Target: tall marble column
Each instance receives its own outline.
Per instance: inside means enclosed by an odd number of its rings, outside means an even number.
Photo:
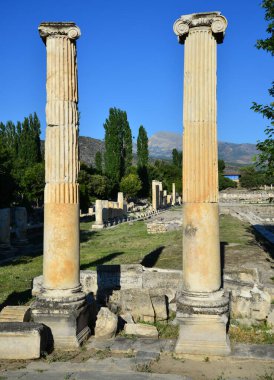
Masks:
[[[76,40],[80,35],[80,29],[72,22],[49,22],[40,24],[39,33],[46,46],[47,52],[47,93],[46,116],[47,125],[45,147],[45,175],[44,234],[43,283],[43,292],[33,306],[33,312],[34,320],[48,325],[52,330],[55,346],[67,348],[78,346],[81,342],[90,332],[87,324],[88,312],[85,296],[81,290],[80,281],[79,213],[79,190],[77,181],[79,168],[78,151],[78,96],[77,77]]]
[[[180,43],[185,45],[184,69],[183,140],[183,279],[183,287],[177,301],[177,317],[180,322],[180,333],[176,348],[176,353],[212,354],[221,355],[228,354],[230,350],[229,342],[226,335],[226,329],[228,309],[228,298],[221,288],[221,274],[218,209],[218,167],[216,121],[217,106],[216,97],[216,72],[217,68],[216,53],[217,43],[222,43],[227,25],[227,19],[218,12],[208,12],[181,16],[174,24],[174,31],[178,38]]]

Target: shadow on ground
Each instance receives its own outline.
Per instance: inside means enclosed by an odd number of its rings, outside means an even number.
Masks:
[[[249,232],[253,235],[256,242],[263,250],[269,254],[272,260],[274,260],[274,245],[272,244],[265,238],[264,238],[252,225],[247,228],[248,232]],[[262,225],[261,227],[263,228],[266,227]]]
[[[94,236],[99,233],[98,232],[93,230],[94,231],[90,230],[80,230],[80,241],[81,243],[89,241],[92,237],[93,236]]]
[[[31,288],[21,292],[12,292],[0,306],[0,311],[6,306],[14,306],[23,305],[30,301],[32,298]]]
[[[107,255],[96,260],[92,261],[88,263],[82,264],[80,268],[81,270],[90,269],[93,267],[94,267],[108,263],[112,260],[121,255],[125,253],[123,252],[114,252],[112,253]]]
[[[152,268],[157,262],[162,252],[165,247],[164,246],[160,246],[145,256],[141,262],[141,265],[146,266],[144,267]]]

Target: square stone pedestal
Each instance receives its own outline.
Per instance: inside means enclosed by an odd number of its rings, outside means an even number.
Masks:
[[[40,358],[42,352],[51,352],[52,338],[51,333],[47,327],[41,324],[26,322],[0,322],[0,359],[8,359],[17,360],[22,359],[24,360]]]
[[[54,348],[58,348],[64,350],[72,350],[79,347],[83,341],[87,339],[90,335],[89,321],[90,317],[90,306],[85,302],[87,301],[66,303],[50,301],[42,299],[39,299],[32,304],[32,316],[34,321],[38,323],[42,323],[50,328],[53,336],[54,344]]]
[[[105,228],[104,224],[94,224],[91,226],[93,227],[91,228],[96,230]]]
[[[180,354],[190,354],[205,355],[224,356],[230,354],[230,343],[226,331],[227,319],[227,315],[218,315],[194,314],[188,315],[177,313],[177,319],[179,323],[179,337],[176,344],[175,353]]]

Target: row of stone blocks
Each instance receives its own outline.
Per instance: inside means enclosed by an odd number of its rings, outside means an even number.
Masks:
[[[114,226],[123,223],[127,222],[131,222],[149,219],[153,216],[165,211],[167,211],[168,207],[165,208],[156,210],[150,210],[145,212],[137,213],[129,215],[123,215],[125,216],[110,219],[102,224],[96,224],[96,223],[92,225],[92,229],[100,229]]]

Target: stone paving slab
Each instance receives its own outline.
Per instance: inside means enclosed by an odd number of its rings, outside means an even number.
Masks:
[[[139,351],[156,352],[173,352],[176,343],[176,339],[160,339],[144,338],[132,339],[121,337],[111,340],[101,340],[90,339],[86,346],[87,349],[94,349],[99,350],[110,349],[114,353],[128,353],[130,352],[135,353]]]
[[[238,358],[259,359],[266,359],[264,360],[272,359],[274,362],[274,345],[266,345],[268,344],[260,345],[239,344],[235,344],[232,348],[232,352],[230,356]]]
[[[95,368],[93,371],[79,372],[70,372],[66,371],[61,373],[47,372],[18,373],[5,373],[2,379],[15,380],[55,380],[61,380],[65,379],[70,380],[129,380],[147,380],[151,379],[168,380],[195,380],[188,377],[184,376],[164,374],[144,373],[140,372],[114,373],[97,371]]]
[[[53,380],[57,379],[78,380],[84,380],[89,379],[97,380],[108,379],[112,380],[127,379],[141,380],[152,379],[183,380],[193,380],[190,378],[185,376],[173,375],[167,375],[144,372],[139,372],[135,369],[138,364],[138,359],[134,358],[110,358],[100,359],[102,360],[90,359],[86,362],[81,363],[61,362],[46,363],[44,362],[31,362],[26,368],[19,370],[0,373],[1,380],[4,379],[15,380],[19,379],[26,380],[42,380],[46,379]],[[140,363],[144,364],[147,360],[151,361],[158,357],[156,354],[140,353],[139,355]]]

